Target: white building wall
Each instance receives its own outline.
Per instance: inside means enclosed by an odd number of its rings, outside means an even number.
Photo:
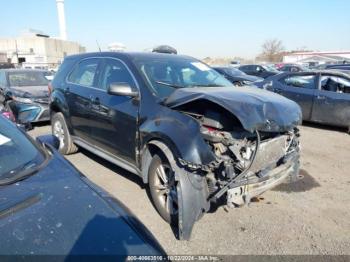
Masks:
[[[296,53],[284,56],[283,58],[283,62],[286,63],[297,63],[302,60],[316,56],[321,56],[319,57],[326,56],[338,56],[341,58],[346,58],[350,59],[350,51],[338,52],[340,51],[336,52],[314,52]]]
[[[25,62],[24,66],[30,67],[31,65],[35,66],[44,65],[42,66],[48,65],[48,67],[54,67],[54,65],[60,64],[63,60],[65,56],[80,53],[85,52],[85,48],[75,42],[61,40],[59,39],[43,37],[31,36],[23,36],[15,38],[0,39],[0,53],[6,53],[8,58],[10,58],[12,63],[16,64],[18,63],[16,51],[17,49],[18,57],[21,58],[25,58]]]

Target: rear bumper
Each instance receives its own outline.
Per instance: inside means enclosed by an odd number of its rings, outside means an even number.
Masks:
[[[235,206],[244,204],[249,203],[252,198],[260,195],[266,191],[275,187],[280,184],[288,178],[295,179],[299,173],[300,164],[299,157],[300,159],[299,152],[295,152],[290,155],[285,157],[284,163],[272,169],[266,169],[261,173],[265,174],[260,177],[249,178],[242,181],[232,188],[227,191],[227,204],[230,206]]]
[[[49,121],[50,119],[50,115],[49,108],[48,104],[32,103],[29,104],[16,102],[14,101],[9,102],[9,106],[18,123],[31,123],[36,122]]]

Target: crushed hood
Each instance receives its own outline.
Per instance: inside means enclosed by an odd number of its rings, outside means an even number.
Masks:
[[[282,132],[290,129],[301,123],[302,116],[300,107],[294,102],[286,98],[272,92],[251,87],[199,87],[197,88],[183,88],[175,90],[164,102],[168,107],[175,109],[180,106],[199,100],[208,100],[221,106],[230,112],[238,118],[245,129],[251,132],[255,130],[270,132]]]

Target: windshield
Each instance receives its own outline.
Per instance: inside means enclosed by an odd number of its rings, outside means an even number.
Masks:
[[[274,67],[270,65],[262,65],[262,66],[265,70],[278,73],[279,71]]]
[[[238,69],[234,68],[225,68],[224,70],[228,75],[233,76],[238,76],[247,75],[244,72]]]
[[[20,71],[16,72],[14,71],[8,73],[8,77],[10,86],[47,86],[49,82],[49,81],[45,76],[44,72],[40,71]]]
[[[151,57],[142,58],[138,58],[134,61],[139,70],[149,83],[153,93],[163,99],[167,98],[175,89],[179,88],[210,87],[227,86],[232,87],[232,84],[217,72],[206,65],[198,61],[177,56],[174,55],[173,59],[169,56],[149,58]]]
[[[8,120],[1,116],[0,117],[0,182],[21,176],[23,174],[28,174],[28,172],[33,171],[45,160],[45,156],[15,125]]]

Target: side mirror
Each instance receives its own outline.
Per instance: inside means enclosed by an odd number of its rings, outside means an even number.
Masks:
[[[127,83],[122,83],[111,83],[108,89],[108,94],[113,95],[124,96],[128,96],[134,98],[139,96],[138,92],[133,90],[131,86]]]
[[[44,145],[49,145],[53,147],[57,150],[58,150],[60,146],[60,142],[58,138],[56,136],[52,135],[44,135],[36,138],[36,140],[40,143]]]

